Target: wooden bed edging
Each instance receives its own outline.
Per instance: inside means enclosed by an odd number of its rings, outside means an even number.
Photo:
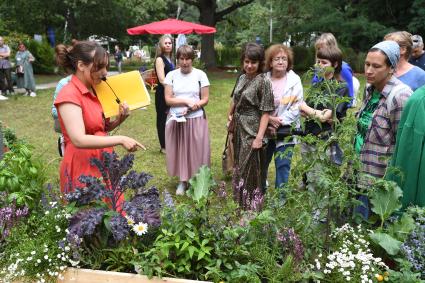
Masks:
[[[170,278],[160,278],[154,277],[150,280],[147,276],[136,274],[126,273],[106,271],[86,269],[68,268],[63,274],[63,280],[58,279],[57,283],[182,283],[186,282],[201,283],[212,283],[209,281],[200,281],[184,279]]]

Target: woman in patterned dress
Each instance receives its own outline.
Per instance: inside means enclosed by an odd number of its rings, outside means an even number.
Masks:
[[[265,184],[265,149],[263,145],[263,139],[269,120],[269,115],[274,109],[274,105],[271,81],[262,73],[264,62],[264,48],[255,43],[248,43],[244,49],[241,58],[241,62],[243,69],[243,73],[239,78],[236,84],[233,94],[233,101],[229,113],[229,121],[233,120],[234,126],[234,136],[233,136],[235,168],[236,174],[234,174],[234,186],[235,197],[243,208],[248,208],[252,200],[254,191],[264,191],[263,184]]]

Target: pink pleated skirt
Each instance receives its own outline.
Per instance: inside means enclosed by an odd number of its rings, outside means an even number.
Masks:
[[[171,121],[166,125],[165,134],[167,171],[170,176],[178,176],[180,181],[188,181],[193,176],[194,176],[202,165],[210,166],[210,159],[211,155],[210,148],[210,142],[208,124],[207,120],[203,117],[199,117],[197,118],[188,118],[186,122],[181,122]]]

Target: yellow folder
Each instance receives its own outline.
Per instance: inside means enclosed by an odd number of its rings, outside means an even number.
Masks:
[[[139,71],[133,71],[107,77],[106,82],[104,81],[95,86],[95,90],[103,109],[105,117],[108,118],[119,114],[119,105],[116,100],[114,92],[121,102],[121,103],[126,102],[129,106],[130,110],[136,109],[150,105],[150,97]]]

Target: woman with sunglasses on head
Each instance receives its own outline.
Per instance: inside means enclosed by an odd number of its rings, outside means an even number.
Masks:
[[[241,62],[243,74],[239,77],[233,92],[233,99],[229,113],[229,121],[233,121],[234,125],[233,143],[234,147],[234,166],[236,171],[233,177],[237,192],[241,196],[247,192],[249,201],[253,199],[255,190],[260,190],[262,194],[265,189],[266,173],[265,167],[266,153],[263,140],[268,123],[270,114],[275,110],[272,86],[271,82],[263,72],[265,52],[262,46],[256,43],[247,43],[243,50],[241,58]],[[246,209],[247,202],[240,201],[240,205]],[[236,198],[241,200],[244,198],[236,196]],[[239,186],[242,182],[243,186]]]
[[[129,107],[125,103],[119,104],[119,116],[113,121],[105,119],[101,105],[94,89],[95,85],[100,83],[107,74],[108,60],[108,54],[98,43],[87,41],[81,41],[70,47],[61,44],[56,47],[56,62],[72,74],[70,82],[62,88],[55,100],[54,104],[58,111],[58,116],[65,143],[65,151],[60,170],[61,191],[65,193],[72,191],[81,184],[78,179],[82,174],[100,177],[100,173],[96,167],[90,164],[90,158],[97,158],[102,159],[102,152],[113,152],[113,146],[120,145],[130,152],[136,151],[138,147],[145,149],[143,145],[131,138],[124,136],[109,136],[108,132],[120,125],[129,115]]]
[[[303,89],[300,77],[292,70],[293,64],[293,54],[292,49],[281,44],[276,44],[271,46],[266,50],[265,61],[265,67],[268,77],[271,81],[273,90],[275,111],[269,118],[269,127],[277,131],[280,126],[291,126],[300,127],[300,113],[299,106],[303,101]],[[288,180],[291,163],[292,151],[294,144],[294,138],[287,141],[274,139],[272,136],[268,143],[267,149],[266,172],[274,154],[275,156],[275,164],[276,172],[275,187],[279,188],[286,184]]]
[[[172,58],[173,43],[172,37],[168,34],[161,36],[158,44],[156,54],[155,64],[154,68],[158,78],[158,84],[156,88],[155,95],[155,107],[157,115],[156,125],[157,129],[157,132],[160,144],[160,152],[165,154],[165,127],[168,109],[168,107],[165,101],[164,85],[164,81],[167,74],[171,71],[175,69]]]

